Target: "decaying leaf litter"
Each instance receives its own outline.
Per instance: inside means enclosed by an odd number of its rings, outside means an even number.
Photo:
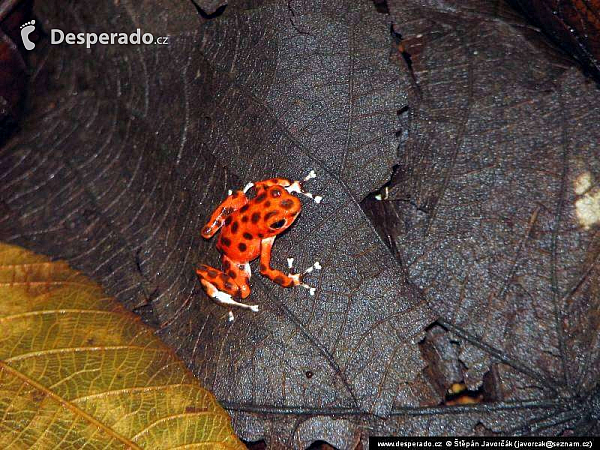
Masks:
[[[412,57],[412,73],[395,52],[389,32],[389,18],[375,12],[370,4],[330,5],[292,3],[242,11],[232,6],[223,17],[202,24],[187,6],[134,8],[121,5],[75,5],[59,10],[51,4],[37,6],[45,27],[95,29],[103,16],[124,30],[138,25],[156,36],[170,35],[168,48],[74,48],[45,46],[47,70],[31,80],[32,113],[22,132],[0,153],[2,238],[65,259],[92,276],[132,309],[149,303],[162,335],[234,415],[236,431],[246,440],[269,438],[274,446],[305,445],[319,438],[345,449],[368,433],[417,434],[464,434],[514,431],[556,434],[574,426],[589,410],[585,401],[570,400],[578,393],[585,400],[593,390],[598,368],[597,322],[593,315],[597,278],[597,226],[584,229],[577,221],[573,183],[580,170],[597,180],[595,127],[585,125],[597,110],[596,88],[572,68],[527,40],[518,22],[484,14],[415,7],[411,1],[389,4],[395,28]],[[307,205],[299,222],[275,244],[279,268],[290,255],[301,264],[320,258],[325,270],[310,282],[319,288],[314,299],[302,291],[284,291],[255,279],[254,297],[264,311],[259,318],[244,314],[233,327],[224,326],[223,311],[205,300],[192,271],[197,262],[219,260],[210,243],[200,242],[199,231],[208,213],[229,189],[273,175],[301,177],[313,168],[320,174],[315,186],[328,200],[321,206]],[[457,344],[469,387],[477,388],[486,377],[489,403],[449,410],[436,406],[444,399],[418,344],[437,315]],[[397,164],[390,198],[383,222],[397,251],[391,253],[357,203],[388,181]],[[569,319],[561,333],[556,318]],[[385,422],[368,412],[392,416]],[[408,114],[396,115],[408,103]]]

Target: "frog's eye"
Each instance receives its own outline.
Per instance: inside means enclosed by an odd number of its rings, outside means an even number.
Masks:
[[[282,219],[278,221],[271,224],[270,227],[272,229],[278,229],[284,226],[286,221],[284,220],[286,219]]]

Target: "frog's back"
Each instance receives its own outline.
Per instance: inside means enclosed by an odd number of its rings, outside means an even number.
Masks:
[[[260,244],[262,233],[258,233],[254,229],[252,221],[260,218],[260,210],[250,202],[239,210],[234,212],[228,216],[222,229],[217,242],[217,249],[228,257],[237,262],[243,263],[251,261],[257,258],[260,253]]]

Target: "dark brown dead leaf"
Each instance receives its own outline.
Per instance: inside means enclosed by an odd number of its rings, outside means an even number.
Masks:
[[[518,24],[502,15],[493,18],[475,2],[461,2],[461,7],[451,7],[451,1],[412,2],[400,1],[388,3],[412,65],[404,70],[414,84],[408,115],[408,139],[395,174],[383,195],[388,201],[368,200],[365,205],[414,283],[441,317],[439,321],[460,344],[459,362],[465,366],[464,376],[469,389],[480,389],[485,375],[492,376],[496,402],[478,407],[499,412],[503,401],[518,402],[525,406],[512,427],[488,420],[494,415],[469,415],[473,428],[456,428],[457,433],[473,432],[478,421],[492,432],[539,433],[556,434],[598,426],[590,417],[590,401],[598,395],[597,382],[600,368],[599,319],[600,197],[598,185],[600,128],[598,122],[600,92],[578,72],[537,47]],[[532,413],[542,402],[554,402],[548,414]],[[409,427],[404,421],[391,427]]]
[[[214,21],[207,25],[201,48],[217,72],[219,79],[205,79],[206,90],[217,88],[221,92],[227,92],[231,83],[243,90],[249,107],[263,106],[284,126],[288,135],[307,153],[306,157],[321,165],[334,176],[339,177],[358,200],[386,181],[396,158],[397,141],[394,137],[397,111],[405,101],[396,67],[389,62],[390,46],[386,18],[375,13],[369,4],[351,2],[339,4],[291,2],[283,5],[261,8],[226,20]],[[257,177],[251,171],[254,155],[243,150],[262,137],[249,131],[270,125],[252,123],[250,117],[239,125],[243,141],[228,143],[216,156],[231,165],[239,164],[239,172],[250,178]],[[216,133],[218,127],[235,115],[242,115],[233,93],[230,98],[219,96],[207,108],[209,117],[204,117],[203,125],[212,131],[208,145],[213,148],[232,136]],[[294,159],[289,153],[273,148],[271,152],[283,158]]]
[[[593,73],[597,81],[600,81],[600,0],[535,0],[531,1],[517,0],[511,0],[519,6],[557,42],[569,54],[575,55],[583,64],[589,70]]]

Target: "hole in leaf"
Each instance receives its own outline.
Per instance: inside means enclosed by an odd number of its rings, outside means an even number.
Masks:
[[[217,8],[214,12],[209,14],[205,11],[193,0],[192,1],[192,2],[196,9],[199,15],[203,18],[207,20],[210,20],[218,17],[222,15],[224,12],[227,6],[227,4],[222,5]]]
[[[265,440],[255,441],[248,441],[242,440],[249,450],[266,450],[267,446]]]
[[[483,386],[476,390],[469,390],[464,383],[460,382],[461,383],[453,383],[446,392],[446,396],[444,402],[445,405],[462,405],[479,403],[483,401],[484,394],[483,393]]]
[[[378,13],[385,14],[389,14],[389,8],[387,2],[387,0],[373,0],[373,2],[375,9]]]
[[[336,448],[329,444],[325,441],[321,440],[317,440],[312,443],[306,450],[337,450]]]

